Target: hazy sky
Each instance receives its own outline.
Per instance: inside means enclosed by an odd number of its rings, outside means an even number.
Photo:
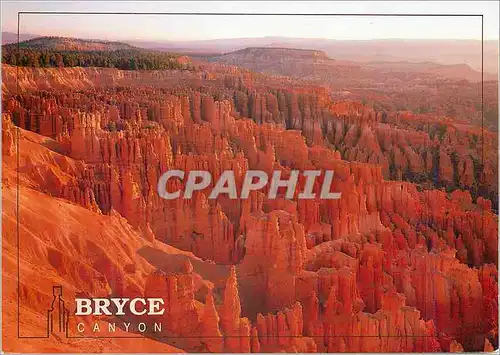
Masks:
[[[340,17],[320,16],[218,16],[196,15],[122,15],[112,14],[96,15],[80,14],[76,15],[62,14],[22,14],[21,19],[21,33],[26,33],[108,39],[173,40],[192,40],[273,36],[342,39],[375,39],[388,38],[427,39],[443,38],[450,39],[481,39],[481,17],[360,17],[344,16]],[[26,11],[163,12],[182,12],[301,13],[425,13],[484,14],[484,39],[498,39],[499,7],[497,2],[397,2],[393,1],[381,2],[370,1],[360,2],[210,2],[155,2],[137,1],[133,2],[61,1],[30,2],[22,1],[2,1],[2,31],[17,32],[17,11]]]

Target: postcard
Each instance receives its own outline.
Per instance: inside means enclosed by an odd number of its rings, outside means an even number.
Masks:
[[[456,2],[179,2],[7,1],[2,6],[2,351],[8,353],[375,353],[498,352],[498,2]]]

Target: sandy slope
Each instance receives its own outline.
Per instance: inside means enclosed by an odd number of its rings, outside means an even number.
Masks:
[[[114,288],[115,292],[139,293],[144,285],[144,276],[156,269],[147,259],[154,259],[155,253],[172,257],[169,267],[174,271],[186,257],[200,261],[190,253],[184,252],[156,241],[149,242],[118,215],[105,216],[35,190],[44,184],[43,179],[37,179],[37,173],[25,174],[17,190],[15,169],[16,165],[15,156],[4,156],[2,198],[3,311],[3,350],[9,352],[47,351],[80,352],[184,352],[172,346],[148,339],[114,339],[84,340],[62,339],[62,344],[54,338],[44,339],[17,339],[17,259],[18,255],[17,232],[19,226],[20,331],[20,336],[44,336],[46,327],[45,313],[52,300],[52,286],[63,285],[65,301],[71,302],[77,292],[85,291],[93,295],[104,294]],[[20,170],[35,172],[37,166],[49,166],[57,177],[72,178],[53,162],[64,158],[59,154],[50,150],[39,143],[50,143],[50,139],[42,138],[33,133],[23,132],[21,137]],[[17,196],[19,192],[19,225],[17,223]],[[69,166],[76,163],[65,157]]]

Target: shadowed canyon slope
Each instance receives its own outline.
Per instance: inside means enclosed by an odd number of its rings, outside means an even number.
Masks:
[[[75,295],[163,297],[168,311],[154,319],[165,323],[166,339],[148,332],[138,339],[63,340],[66,351],[238,352],[386,352],[482,351],[498,347],[498,214],[498,135],[462,118],[376,107],[369,102],[334,97],[333,88],[291,76],[261,74],[233,65],[195,61],[192,70],[124,71],[113,68],[40,68],[3,66],[2,169],[3,220],[4,340],[15,351],[58,349],[60,343],[53,339],[19,342],[9,340],[19,320],[22,334],[43,334],[44,315],[52,299],[52,285],[61,284],[70,305]],[[267,187],[251,193],[248,199],[207,198],[214,183],[189,199],[163,200],[156,192],[159,176],[172,168],[186,171],[209,170],[215,182],[225,169],[234,171],[238,190],[247,170],[280,171],[288,177],[291,170],[334,170],[332,190],[343,193],[340,200],[298,199],[299,188],[293,198],[267,199]],[[310,67],[301,50],[287,54],[291,68]],[[20,319],[16,316],[17,250],[20,246]],[[330,62],[324,54],[316,50],[314,63]],[[170,180],[167,189],[182,188],[185,182]],[[126,315],[133,321],[146,321],[146,317]]]

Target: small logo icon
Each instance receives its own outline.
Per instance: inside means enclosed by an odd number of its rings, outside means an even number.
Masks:
[[[48,332],[49,337],[54,334],[64,334],[67,336],[68,331],[69,313],[65,306],[65,302],[62,297],[63,293],[62,286],[53,286],[53,298],[51,306],[47,312]]]

